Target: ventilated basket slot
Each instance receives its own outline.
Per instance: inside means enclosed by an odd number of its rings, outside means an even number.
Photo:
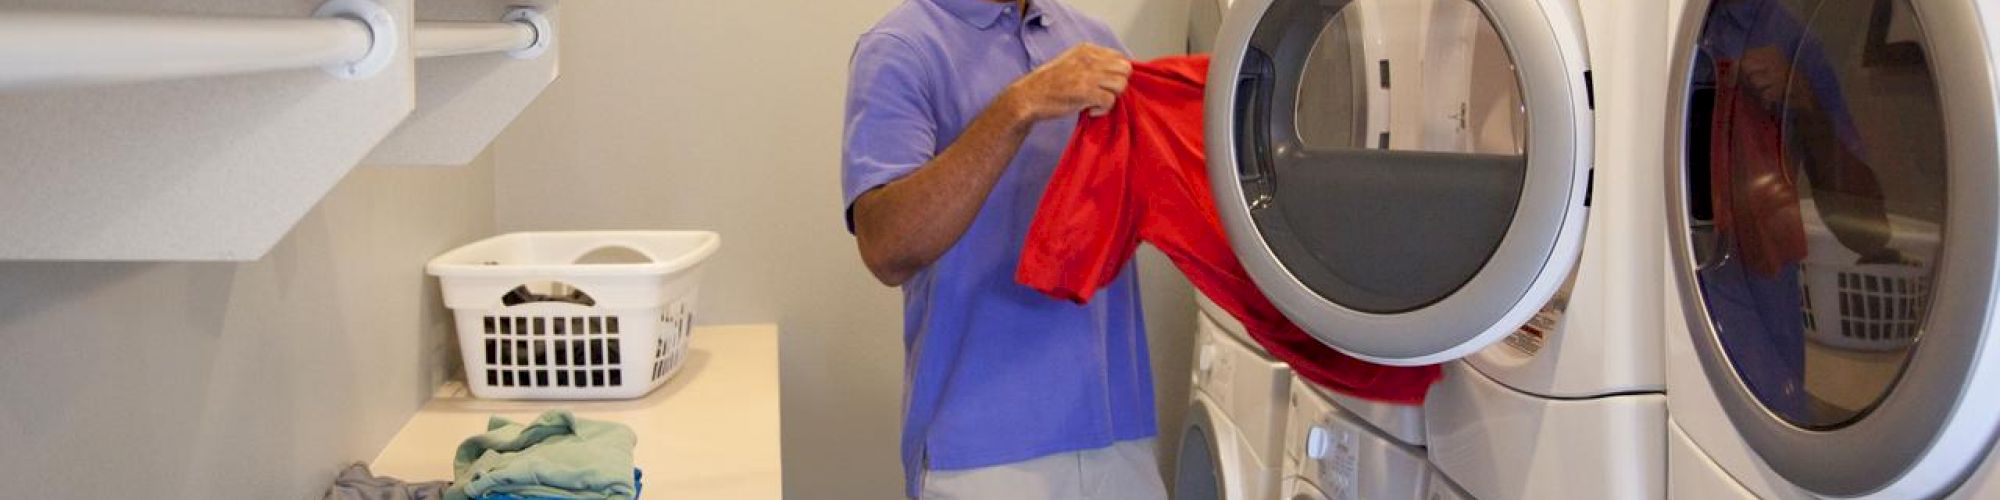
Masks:
[[[685,303],[680,303],[670,314],[662,314],[659,318],[658,329],[661,333],[655,341],[654,361],[651,375],[653,380],[659,380],[672,374],[683,363],[693,322],[693,314]]]
[[[481,319],[484,335],[482,339],[484,368],[483,373],[487,385],[499,387],[617,387],[623,385],[622,364],[622,343],[620,321],[617,316],[486,316]]]
[[[1892,265],[1829,266],[1810,263],[1803,267],[1801,283],[1805,317],[1803,323],[1807,333],[1823,343],[1847,348],[1878,351],[1899,349],[1916,340],[1921,330],[1929,287],[1929,277],[1924,268]]]

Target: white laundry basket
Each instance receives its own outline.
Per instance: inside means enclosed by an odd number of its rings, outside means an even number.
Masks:
[[[627,399],[643,396],[673,376],[685,360],[701,265],[719,248],[719,234],[699,231],[617,231],[609,232],[535,232],[506,234],[466,245],[431,260],[426,270],[440,279],[445,303],[455,314],[467,382],[475,397],[497,399]]]
[[[1930,263],[1922,261],[1905,264],[1857,264],[1860,255],[1842,245],[1821,218],[1811,200],[1803,200],[1800,209],[1807,236],[1808,256],[1800,267],[1800,283],[1804,300],[1804,330],[1808,337],[1824,345],[1844,349],[1866,351],[1891,351],[1904,348],[1916,341],[1924,321],[1931,278]],[[1939,232],[1936,225],[1892,215],[1890,221],[1892,236],[1889,245],[1919,259],[1931,259],[1939,245]]]

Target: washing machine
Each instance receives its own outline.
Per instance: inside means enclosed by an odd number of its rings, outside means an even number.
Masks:
[[[1196,353],[1191,388],[1191,403],[1185,415],[1173,477],[1175,498],[1187,500],[1247,500],[1277,498],[1280,494],[1280,447],[1285,430],[1286,400],[1293,375],[1288,367],[1251,346],[1244,337],[1229,332],[1204,312],[1197,317]]]
[[[1233,248],[1258,285],[1284,313],[1324,343],[1358,358],[1391,365],[1446,364],[1446,376],[1421,407],[1383,405],[1323,394],[1322,398],[1377,436],[1415,454],[1429,468],[1395,467],[1402,484],[1420,484],[1429,469],[1478,498],[1660,498],[1666,491],[1665,408],[1657,280],[1664,214],[1657,201],[1659,120],[1634,113],[1598,115],[1596,105],[1655,108],[1665,85],[1644,70],[1664,73],[1664,7],[1648,11],[1640,2],[1545,0],[1235,0],[1213,51],[1207,115],[1207,142],[1215,197]],[[1310,448],[1309,436],[1293,436],[1286,446]],[[1356,477],[1379,477],[1360,460]],[[1593,75],[1593,60],[1607,65]]]
[[[1280,454],[1287,413],[1286,400],[1293,376],[1286,364],[1271,357],[1246,331],[1239,321],[1197,292],[1196,334],[1189,407],[1185,414],[1172,480],[1175,498],[1186,500],[1251,500],[1276,498],[1282,495]],[[1189,16],[1189,53],[1209,52],[1229,0],[1191,0]]]
[[[1658,140],[1664,126],[1656,113],[1627,111],[1648,109],[1665,99],[1666,7],[1661,3],[1620,0],[1583,0],[1576,3],[1588,43],[1594,102],[1594,167],[1588,219],[1578,263],[1554,297],[1500,342],[1447,367],[1448,378],[1433,391],[1425,409],[1431,462],[1481,498],[1665,498],[1668,462],[1663,439],[1667,421],[1663,358],[1662,295],[1656,270],[1664,257],[1665,210],[1654,197],[1662,188]],[[1578,461],[1600,462],[1579,469]]]
[[[1283,461],[1283,488],[1281,498],[1297,500],[1459,500],[1471,498],[1430,465],[1423,449],[1393,437],[1342,406],[1339,395],[1328,392],[1308,382],[1294,379],[1287,399],[1288,415]]]
[[[2000,5],[1968,0],[1691,0],[1674,2],[1665,179],[1669,224],[1666,350],[1672,498],[2000,498],[1994,444],[2000,421],[2000,344],[1995,341],[1996,235],[2000,235],[2000,135],[1996,135],[1995,54],[2000,54]]]

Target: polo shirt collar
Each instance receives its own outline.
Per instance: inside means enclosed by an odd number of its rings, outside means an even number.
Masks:
[[[1015,2],[997,2],[989,0],[931,0],[935,3],[971,26],[983,30],[996,26],[1003,17],[1014,15]],[[1045,14],[1042,4],[1050,0],[1033,0],[1024,21],[1045,26],[1051,25],[1054,18]]]

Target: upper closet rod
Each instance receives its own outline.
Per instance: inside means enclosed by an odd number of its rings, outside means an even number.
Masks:
[[[367,78],[390,64],[397,49],[399,33],[388,10],[368,0],[330,0],[320,7],[313,18],[294,19],[280,18],[148,16],[83,13],[8,12],[0,15],[0,91],[35,88],[147,81],[321,67],[341,78]]]
[[[417,58],[425,58],[503,52],[516,59],[530,59],[538,56],[547,49],[554,35],[549,22],[538,10],[518,8],[508,13],[500,22],[418,21],[412,35],[412,51]]]

